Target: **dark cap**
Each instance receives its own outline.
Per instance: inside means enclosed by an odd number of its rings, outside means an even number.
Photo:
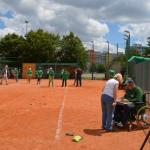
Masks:
[[[130,78],[128,78],[125,83],[126,85],[130,83],[133,83],[134,85],[134,81]]]

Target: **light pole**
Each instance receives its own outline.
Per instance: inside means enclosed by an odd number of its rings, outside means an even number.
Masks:
[[[105,41],[108,43],[108,67],[109,65],[109,58],[110,60],[109,55],[110,51],[109,46],[109,41]]]
[[[27,36],[28,29],[28,25],[29,21],[25,20],[26,28],[26,34]]]
[[[92,81],[94,78],[93,76],[94,72],[93,67],[94,63],[93,65],[94,57],[94,41],[91,41],[92,45],[92,69],[91,67],[92,71],[91,69],[92,73]]]
[[[117,42],[117,57],[119,53],[118,50],[118,46],[119,48],[118,44]]]
[[[124,38],[126,42],[125,52],[126,56],[126,60],[127,72],[127,77],[128,75],[128,69],[129,71],[128,64],[128,60],[129,54],[128,56],[130,45],[130,31],[126,30],[125,29],[124,33],[125,31]]]
[[[130,32],[127,30],[123,31],[127,34],[123,35],[126,37],[126,53],[128,53],[130,46]],[[128,55],[127,54],[127,56],[128,56]]]

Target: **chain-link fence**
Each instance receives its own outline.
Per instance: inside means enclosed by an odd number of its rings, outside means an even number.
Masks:
[[[51,66],[55,72],[55,76],[56,78],[60,78],[61,77],[61,73],[62,69],[67,69],[65,70],[69,71],[70,75],[70,78],[74,78],[74,74],[75,70],[78,66],[78,64],[76,63],[38,63],[37,65],[36,63],[36,68],[41,67],[43,71],[43,78],[47,78],[48,76],[47,71]]]
[[[130,62],[129,63],[129,77],[130,77],[135,81],[136,85],[140,86],[144,91],[150,91],[150,61],[146,61],[139,63],[137,63],[134,61]]]

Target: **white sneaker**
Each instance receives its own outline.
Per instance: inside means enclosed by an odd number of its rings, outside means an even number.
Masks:
[[[117,122],[117,126],[122,127],[123,127],[123,125],[120,121],[118,124]]]

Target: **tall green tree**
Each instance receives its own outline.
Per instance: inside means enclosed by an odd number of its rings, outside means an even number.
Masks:
[[[149,57],[150,57],[150,37],[147,38],[147,42],[148,48],[147,46],[144,50],[144,56]]]
[[[28,32],[25,37],[20,36],[15,34],[9,34],[4,37],[0,40],[0,54],[2,54],[2,56],[9,57],[16,57],[16,58],[20,63],[24,62],[43,63],[49,62],[54,63],[58,62],[67,63],[78,63],[83,69],[86,65],[87,57],[87,53],[80,39],[71,32],[70,33],[69,35],[66,35],[61,38],[58,34],[50,33],[47,32],[41,29],[37,29],[39,30]]]
[[[130,47],[127,53],[127,55],[128,59],[133,56],[141,56],[140,50],[139,52],[136,48],[132,47]]]
[[[150,57],[150,47],[146,47],[144,50],[144,56],[149,57]]]
[[[8,34],[4,37],[1,39],[0,44],[0,52],[3,57],[13,57],[20,61],[22,57],[22,53],[25,42],[25,41],[24,37],[18,35],[13,33],[14,34]]]
[[[26,50],[24,54],[25,61],[36,62],[36,63],[45,62],[55,62],[56,60],[55,53],[59,46],[60,40],[60,36],[55,34],[46,32],[41,29],[40,29],[36,31],[30,31],[26,36]]]
[[[63,37],[61,41],[61,48],[58,52],[57,54],[58,58],[58,59],[60,62],[69,63],[78,63],[80,67],[84,68],[86,64],[87,60],[87,53],[79,37],[75,36],[73,32],[70,32],[69,35],[63,36]]]

